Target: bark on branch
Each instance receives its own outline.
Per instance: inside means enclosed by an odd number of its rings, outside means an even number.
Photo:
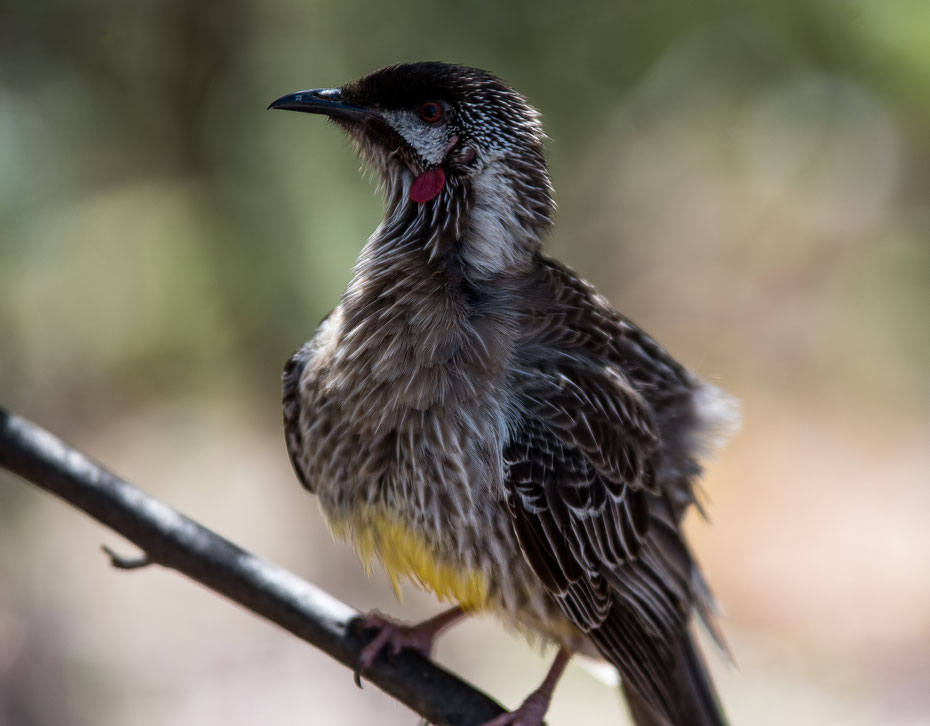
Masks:
[[[172,568],[293,633],[353,669],[367,638],[354,634],[348,624],[359,613],[291,573],[244,550],[111,473],[37,425],[0,409],[0,466],[58,496],[128,538],[146,554],[143,559],[130,561],[110,554],[115,566],[128,569],[152,563]],[[392,662],[380,658],[364,677],[437,726],[471,726],[484,723],[502,712],[500,705],[470,685],[414,653],[403,652]]]

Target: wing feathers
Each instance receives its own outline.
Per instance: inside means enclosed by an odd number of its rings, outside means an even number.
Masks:
[[[529,361],[515,377],[520,421],[506,448],[508,503],[515,531],[528,562],[559,603],[564,613],[620,671],[625,683],[648,706],[673,724],[683,723],[672,674],[677,667],[678,645],[685,636],[698,592],[693,591],[695,565],[684,543],[670,492],[658,489],[655,474],[659,443],[650,407],[617,367],[592,365],[576,355]],[[644,357],[650,354],[639,340],[632,349]]]

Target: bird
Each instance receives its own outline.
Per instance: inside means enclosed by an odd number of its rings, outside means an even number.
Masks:
[[[617,669],[632,719],[639,726],[721,726],[727,720],[695,640],[694,622],[701,620],[724,649],[714,618],[715,603],[683,534],[682,519],[693,504],[700,508],[697,485],[703,459],[739,419],[735,399],[683,366],[570,268],[542,252],[556,215],[540,114],[509,84],[482,69],[433,61],[390,65],[340,87],[303,90],[277,98],[268,108],[324,115],[343,131],[383,190],[385,217],[363,247],[343,296],[312,337],[288,360],[283,375],[284,429],[288,453],[301,484],[315,495],[334,534],[352,543],[367,567],[379,560],[395,585],[408,580],[452,607],[420,625],[405,625],[373,611],[359,621],[372,636],[358,663],[361,674],[381,655],[410,647],[428,656],[439,632],[467,615],[490,612],[516,633],[559,649],[545,680],[518,708],[488,722],[488,726],[540,726],[567,661],[577,653],[606,660]]]

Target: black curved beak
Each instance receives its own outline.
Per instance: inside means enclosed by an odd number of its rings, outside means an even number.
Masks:
[[[359,120],[378,117],[376,112],[361,107],[343,104],[341,90],[337,88],[328,89],[311,89],[300,91],[280,97],[269,105],[267,109],[279,109],[326,115],[335,118],[349,118]]]

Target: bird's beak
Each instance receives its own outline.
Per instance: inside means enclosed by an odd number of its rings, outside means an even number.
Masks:
[[[328,89],[311,89],[300,91],[280,97],[269,105],[268,109],[280,109],[327,115],[333,118],[346,118],[360,120],[378,117],[377,112],[364,108],[343,103],[341,90],[337,88]]]

